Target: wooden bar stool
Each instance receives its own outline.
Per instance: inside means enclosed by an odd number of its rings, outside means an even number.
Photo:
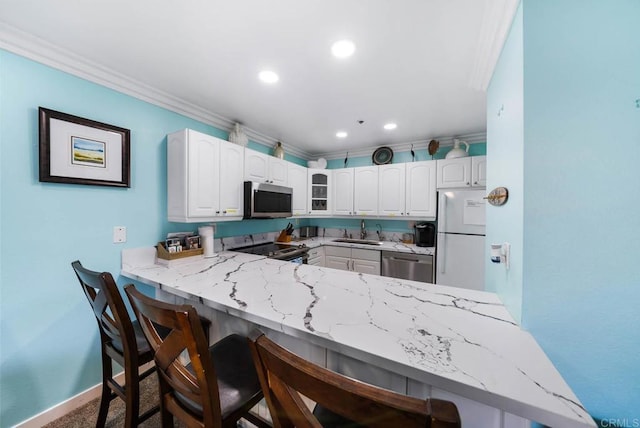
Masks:
[[[461,428],[461,423],[457,408],[454,404],[448,401],[433,399],[419,399],[394,392],[352,379],[312,363],[279,346],[259,331],[253,331],[249,338],[251,350],[262,387],[275,427],[319,428],[338,427],[356,428],[361,427],[386,428],[394,427],[411,428]],[[303,400],[302,395],[315,402],[315,407],[312,412]]]
[[[132,321],[127,311],[121,295],[111,274],[107,272],[96,272],[84,268],[79,261],[73,261],[72,266],[90,303],[97,321],[100,335],[102,362],[102,390],[99,411],[96,426],[100,428],[104,427],[110,403],[115,397],[120,397],[126,403],[125,427],[135,427],[158,411],[159,405],[139,415],[139,383],[155,371],[154,365],[139,374],[139,367],[153,361],[153,353],[147,342],[137,321]],[[125,384],[121,385],[113,378],[112,361],[116,362],[124,368]]]
[[[237,421],[242,418],[261,428],[271,427],[271,425],[250,411],[263,397],[246,337],[235,335],[228,336],[209,347],[195,309],[189,305],[174,305],[153,299],[141,293],[132,285],[127,285],[125,290],[142,329],[154,352],[154,358],[159,376],[162,427],[172,428],[174,416],[190,427],[236,427]],[[162,337],[158,330],[160,325],[170,332],[166,337]],[[189,362],[182,360],[186,350]]]

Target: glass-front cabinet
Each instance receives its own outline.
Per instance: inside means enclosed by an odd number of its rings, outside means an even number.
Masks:
[[[331,179],[332,175],[330,170],[320,169],[308,169],[308,194],[309,200],[308,211],[310,215],[332,215],[331,194]]]

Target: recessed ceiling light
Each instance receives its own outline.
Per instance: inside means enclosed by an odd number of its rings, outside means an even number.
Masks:
[[[348,133],[344,131],[340,131],[336,133],[336,137],[341,138],[346,138],[348,135]]]
[[[397,124],[393,123],[388,123],[384,125],[384,129],[387,130],[392,130],[397,128]]]
[[[279,80],[279,76],[274,72],[269,70],[264,70],[260,72],[258,76],[261,81],[265,83],[269,83],[270,84],[275,83]]]
[[[339,58],[345,58],[350,56],[355,52],[355,47],[354,43],[349,40],[341,40],[334,43],[331,48],[333,55]]]

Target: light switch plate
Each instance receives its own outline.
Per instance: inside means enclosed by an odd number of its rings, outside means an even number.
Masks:
[[[122,226],[115,226],[113,230],[113,243],[122,243],[126,242],[126,227]]]

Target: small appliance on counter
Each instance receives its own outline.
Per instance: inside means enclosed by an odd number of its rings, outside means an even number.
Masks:
[[[435,226],[433,223],[424,222],[415,224],[415,242],[416,246],[421,247],[431,247],[435,246]]]
[[[260,255],[279,260],[291,262],[297,264],[307,264],[309,248],[304,245],[290,245],[282,243],[262,243],[232,249],[229,251],[234,251],[251,254]]]
[[[318,230],[318,226],[301,226],[299,230],[299,236],[302,238],[308,238],[317,237]]]

